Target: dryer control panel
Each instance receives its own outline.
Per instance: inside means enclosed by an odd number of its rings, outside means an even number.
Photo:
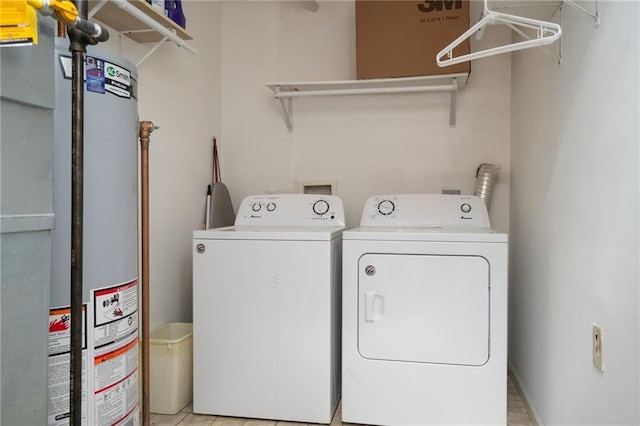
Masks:
[[[336,196],[308,194],[267,194],[246,197],[242,202],[236,216],[235,226],[249,225],[254,226],[302,226],[306,227],[329,226],[345,226],[345,218],[342,200]]]
[[[490,228],[490,223],[487,209],[484,200],[476,196],[433,194],[402,194],[398,195],[382,195],[370,197],[367,201],[363,210],[360,226],[401,227],[413,227],[422,228],[445,227]]]

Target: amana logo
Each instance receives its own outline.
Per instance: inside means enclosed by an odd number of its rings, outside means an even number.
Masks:
[[[417,6],[420,11],[426,13],[437,11],[458,9],[462,9],[462,0],[426,0],[418,4]]]

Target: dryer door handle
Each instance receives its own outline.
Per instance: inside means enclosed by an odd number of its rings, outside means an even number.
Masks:
[[[383,296],[374,292],[370,291],[365,293],[365,321],[374,322],[380,320],[384,312],[384,300]]]

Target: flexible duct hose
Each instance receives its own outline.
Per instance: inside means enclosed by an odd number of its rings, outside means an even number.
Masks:
[[[483,163],[478,168],[476,172],[476,182],[474,194],[484,200],[488,211],[489,211],[494,187],[498,176],[499,167],[493,164]]]

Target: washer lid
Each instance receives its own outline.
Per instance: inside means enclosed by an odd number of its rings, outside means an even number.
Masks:
[[[485,228],[432,227],[411,228],[409,227],[360,227],[347,230],[343,233],[343,240],[364,240],[387,241],[412,241],[435,242],[475,242],[504,243],[508,243],[508,234]]]
[[[332,240],[341,236],[346,228],[344,226],[334,227],[298,227],[276,226],[259,227],[255,226],[239,226],[234,226],[204,230],[200,230],[194,231],[194,239],[207,240],[261,240],[302,241],[325,241]]]

